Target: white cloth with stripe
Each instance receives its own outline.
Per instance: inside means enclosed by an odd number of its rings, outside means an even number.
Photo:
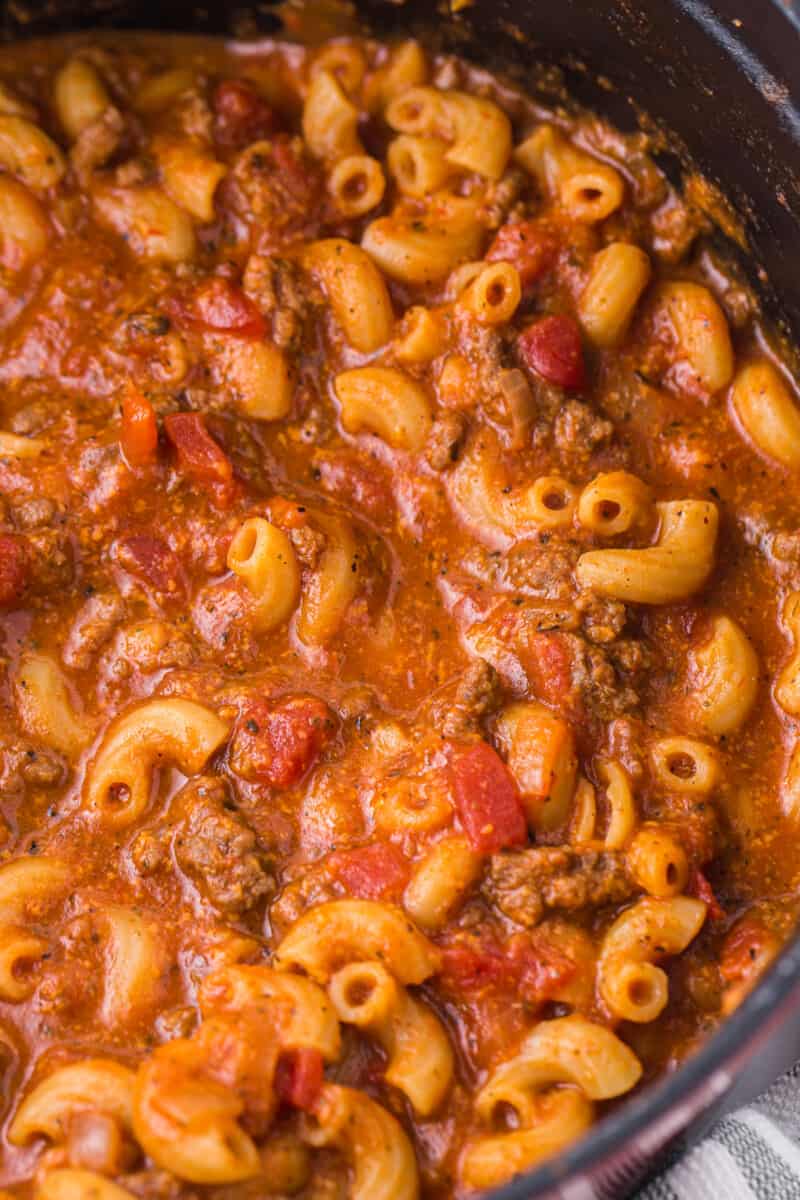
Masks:
[[[800,1200],[800,1063],[757,1100],[724,1118],[713,1128],[705,1139],[638,1192],[634,1200]]]

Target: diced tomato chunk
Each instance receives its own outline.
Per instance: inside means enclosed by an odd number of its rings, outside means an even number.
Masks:
[[[123,568],[151,586],[165,597],[182,598],[186,591],[186,578],[179,558],[163,539],[147,534],[134,534],[119,539],[115,547],[115,557]]]
[[[381,464],[373,460],[365,460],[356,454],[344,451],[329,454],[319,460],[317,466],[322,487],[345,503],[349,503],[358,511],[378,520],[387,519],[392,515],[394,506],[390,482]]]
[[[558,243],[552,233],[535,221],[520,221],[506,223],[498,230],[486,255],[487,261],[507,261],[517,268],[523,290],[529,289],[537,280],[554,266],[558,255]]]
[[[266,321],[252,300],[239,287],[223,277],[213,277],[204,281],[189,295],[180,295],[172,297],[168,305],[171,316],[182,325],[243,338],[256,339],[262,338],[266,331]]]
[[[525,366],[551,383],[569,390],[582,389],[586,383],[586,372],[579,326],[573,318],[565,315],[543,317],[530,325],[519,335],[517,342],[518,351]]]
[[[215,113],[214,134],[217,143],[227,148],[240,148],[271,135],[280,127],[280,121],[274,110],[257,92],[253,86],[242,80],[224,80],[218,84],[213,93],[212,104]]]
[[[198,413],[175,413],[167,416],[164,421],[165,433],[176,449],[179,466],[184,473],[197,482],[209,486],[220,505],[229,502],[233,489],[233,468],[229,458],[207,430],[203,415]]]
[[[409,864],[400,850],[390,843],[376,843],[371,845],[337,852],[328,860],[329,867],[351,896],[358,898],[377,900],[397,898],[404,889],[409,879]]]
[[[535,933],[514,935],[504,945],[487,935],[458,942],[442,949],[442,982],[451,989],[467,996],[476,996],[488,992],[518,995],[531,1004],[543,1004],[575,976],[578,969],[576,963],[545,937]]]
[[[564,705],[573,689],[572,676],[572,658],[569,645],[561,633],[534,632],[528,635],[524,643],[523,664],[537,698],[556,707]]]
[[[0,534],[0,607],[8,608],[21,598],[26,587],[28,558],[24,541],[12,535]]]
[[[281,1055],[277,1065],[275,1077],[275,1091],[279,1099],[283,1103],[305,1111],[312,1111],[318,1099],[324,1082],[324,1062],[321,1054],[317,1049],[310,1047],[299,1047]]]
[[[702,871],[695,866],[690,874],[686,890],[687,894],[701,900],[707,905],[709,918],[713,921],[724,919],[727,915],[724,909],[717,900],[711,885]]]
[[[486,742],[480,741],[470,745],[448,744],[449,773],[455,807],[470,844],[477,853],[492,854],[504,847],[523,844],[527,841],[527,826],[519,791],[513,778],[505,765],[496,753]]]
[[[281,184],[293,199],[302,205],[310,205],[315,198],[320,188],[321,178],[311,158],[302,156],[302,143],[286,136],[277,136],[272,143],[272,154],[274,163],[280,176]]]
[[[333,737],[335,729],[333,714],[324,702],[312,696],[300,696],[274,702],[259,698],[250,701],[243,709],[231,743],[231,766],[235,773],[252,782],[258,782],[281,788],[291,787],[301,779]]]
[[[496,945],[487,943],[477,948],[469,945],[453,945],[442,950],[442,979],[445,985],[465,994],[475,994],[489,989],[512,990],[516,981],[511,963]]]
[[[132,383],[124,389],[122,400],[122,425],[120,442],[123,453],[128,464],[133,467],[145,465],[155,457],[158,440],[158,430],[155,412],[151,403]]]

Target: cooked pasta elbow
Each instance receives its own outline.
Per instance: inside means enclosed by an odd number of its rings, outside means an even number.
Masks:
[[[55,186],[62,179],[67,167],[65,156],[59,147],[38,125],[22,117],[11,115],[0,115],[0,164],[30,187],[42,190]]]
[[[334,974],[329,985],[329,992],[339,1019],[375,1035],[388,1055],[385,1079],[407,1096],[416,1112],[428,1117],[439,1107],[451,1083],[454,1066],[453,1054],[447,1034],[437,1017],[422,1003],[408,994],[381,963],[373,961],[348,963]]]
[[[340,405],[342,424],[347,432],[355,434],[365,431],[375,434],[392,447],[417,453],[424,445],[432,424],[430,404],[422,387],[410,376],[395,368],[369,366],[343,372],[335,377],[334,388]]]
[[[35,1195],[35,1200],[135,1200],[134,1194],[97,1172],[76,1168],[59,1168],[47,1172],[40,1180]]]
[[[445,120],[452,129],[453,141],[445,156],[448,161],[461,170],[471,171],[493,180],[500,179],[507,165],[512,149],[511,123],[508,117],[496,103],[485,98],[457,91],[448,91],[442,94]]]
[[[299,600],[301,583],[299,567],[293,546],[285,533],[263,518],[251,517],[244,522],[235,533],[228,550],[227,565],[245,584],[253,599],[252,620],[253,628],[258,632],[267,632],[285,623],[294,611]]]
[[[302,128],[304,137],[312,153],[321,160],[332,161],[347,156],[363,154],[363,147],[358,135],[358,110],[347,97],[334,75],[322,69],[315,76],[310,83],[302,114]]]
[[[634,1053],[610,1029],[577,1015],[541,1022],[523,1042],[517,1054],[497,1068],[476,1098],[476,1114],[490,1126],[502,1109],[513,1113],[519,1128],[516,1132],[478,1138],[467,1144],[460,1163],[461,1179],[472,1186],[487,1187],[498,1183],[563,1148],[583,1132],[593,1119],[593,1101],[610,1099],[630,1091],[641,1079],[642,1067]]]
[[[41,740],[74,760],[93,738],[93,725],[86,717],[78,712],[70,694],[64,674],[53,659],[43,654],[30,653],[22,656],[14,682],[16,703],[22,725],[28,734]]]
[[[210,223],[215,217],[214,199],[218,186],[227,173],[227,167],[212,155],[207,147],[197,139],[163,137],[155,141],[154,150],[166,192],[177,205],[201,223]]]
[[[318,982],[327,983],[336,969],[352,961],[377,960],[384,964],[398,982],[404,985],[421,983],[439,968],[439,951],[412,923],[400,908],[369,900],[338,900],[321,904],[304,914],[292,927],[280,945],[275,956],[276,967],[283,970],[300,968]]]
[[[604,220],[619,208],[624,199],[624,183],[619,171],[572,144],[554,126],[544,123],[515,149],[515,158],[562,207],[577,221],[590,224]]]
[[[606,348],[616,345],[623,339],[640,298],[648,284],[652,273],[649,256],[635,244],[614,242],[593,256],[589,277],[578,304],[578,315],[586,334],[597,347]]]
[[[784,377],[769,361],[764,360],[748,365],[739,371],[734,380],[731,392],[731,405],[739,424],[748,438],[762,454],[774,462],[793,470],[800,469],[800,409]]]
[[[196,242],[193,223],[188,213],[179,207],[160,188],[146,185],[126,188],[102,185],[93,190],[93,202],[100,222],[124,238],[135,255],[142,258],[177,263],[187,261],[194,256]]]
[[[692,711],[702,727],[710,733],[719,736],[730,734],[743,725],[755,703],[759,680],[759,664],[755,650],[741,627],[728,616],[722,615],[713,618],[709,637],[690,651],[689,660]]]
[[[80,57],[71,57],[56,75],[54,86],[54,99],[56,111],[61,125],[71,140],[75,141],[85,129],[99,118],[111,103],[109,92],[92,63]]]
[[[91,1111],[103,1113],[113,1117],[123,1129],[131,1130],[135,1072],[109,1059],[86,1059],[57,1069],[34,1087],[19,1106],[9,1128],[8,1137],[12,1145],[24,1146],[37,1136],[43,1136],[57,1144],[66,1141],[71,1119],[78,1112]]]
[[[363,1092],[327,1083],[304,1132],[305,1139],[314,1147],[328,1146],[341,1150],[352,1168],[350,1200],[418,1200],[419,1184],[415,1155],[408,1138],[395,1118]]]
[[[590,551],[580,557],[575,571],[580,585],[627,602],[650,604],[665,604],[688,598],[703,586],[713,569],[719,509],[714,504],[703,500],[667,501],[656,505],[660,518],[660,531],[655,545],[644,549],[610,549]]]
[[[357,544],[351,525],[345,518],[318,514],[315,521],[326,536],[326,545],[316,570],[306,580],[303,587],[296,623],[296,632],[301,642],[308,647],[323,646],[338,632],[359,586]]]
[[[598,962],[598,981],[601,997],[613,1016],[639,1024],[656,1020],[667,1004],[669,989],[666,973],[652,960],[681,953],[699,933],[706,916],[706,905],[700,901],[682,895],[667,899],[644,898],[627,910],[611,925],[604,937]]]
[[[229,723],[220,719],[214,711],[196,702],[177,698],[151,700],[135,707],[112,723],[88,769],[84,792],[86,806],[112,827],[125,827],[137,819],[149,805],[153,770],[167,762],[175,762],[187,776],[198,773],[228,736]]]
[[[343,239],[332,238],[311,243],[304,254],[303,261],[310,272],[317,279],[324,290],[334,316],[351,346],[362,353],[371,353],[387,343],[391,336],[394,318],[388,290],[382,275],[364,250]]]
[[[701,285],[684,281],[677,281],[662,284],[657,291],[655,306],[655,327],[664,324],[670,329],[674,343],[673,354],[677,365],[684,365],[689,374],[689,382],[710,396],[727,387],[731,381],[734,369],[734,357],[728,324],[722,309],[710,291]],[[680,387],[682,380],[679,374],[676,380]]]
[[[39,201],[25,185],[9,175],[0,175],[0,259],[5,267],[12,271],[23,270],[32,266],[42,258],[46,251],[50,240],[51,226],[44,209]]]

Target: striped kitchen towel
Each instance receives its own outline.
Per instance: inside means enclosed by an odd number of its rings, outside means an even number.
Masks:
[[[637,1193],[634,1200],[800,1200],[800,1062],[760,1098],[721,1120],[704,1140]]]

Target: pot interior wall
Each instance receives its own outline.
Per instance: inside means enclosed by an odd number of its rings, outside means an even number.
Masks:
[[[552,90],[554,72],[579,101],[594,107],[625,128],[635,127],[643,112],[673,134],[667,170],[693,164],[730,198],[742,220],[757,263],[744,262],[773,316],[783,317],[800,340],[800,276],[795,267],[800,238],[800,21],[782,0],[620,0],[611,3],[575,0],[475,0],[452,19],[443,0],[355,0],[359,18],[371,28],[394,35],[416,31],[427,40],[458,51],[490,67],[508,69],[534,91]],[[0,6],[2,34],[10,38],[100,26],[255,34],[279,31],[281,6],[268,0],[254,4],[201,6],[181,0],[166,5],[152,0],[20,0]]]

